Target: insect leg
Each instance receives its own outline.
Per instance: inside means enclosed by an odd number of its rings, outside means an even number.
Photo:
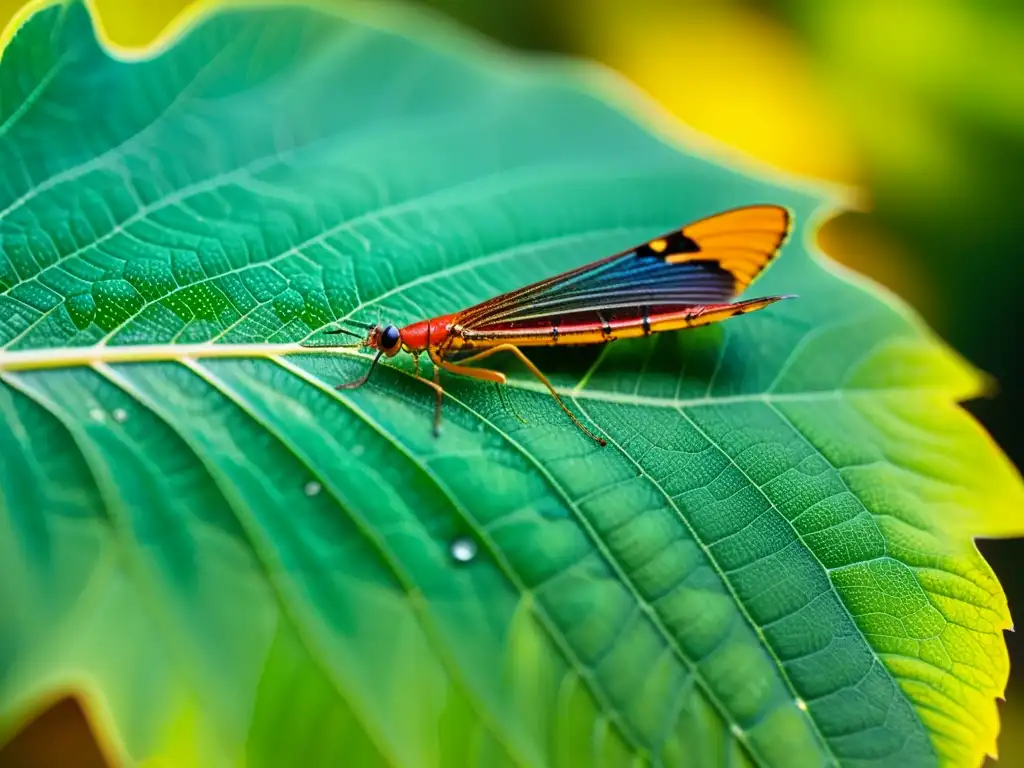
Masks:
[[[382,351],[378,351],[377,355],[374,357],[369,369],[366,374],[358,379],[348,382],[336,385],[335,389],[340,390],[357,389],[367,382],[375,369],[383,353]]]
[[[429,355],[434,367],[434,386],[438,394],[435,415],[435,437],[438,433],[441,420],[441,403],[443,390],[440,386],[439,381],[440,370],[442,369],[454,372],[475,379],[494,382],[500,385],[506,383],[506,377],[500,372],[483,369],[468,368],[464,370],[459,366],[443,361],[442,352],[431,350]]]
[[[440,368],[435,362],[433,375],[434,377],[433,385],[436,392],[436,400],[433,433],[435,438],[439,437],[442,412],[442,406],[443,390],[440,384]]]
[[[434,390],[436,394],[436,403],[434,423],[434,436],[437,437],[439,433],[441,406],[444,391],[439,382],[439,372],[435,364],[434,380],[432,381],[421,374],[419,368],[419,357],[417,353],[414,357],[415,375],[416,379],[422,382]]]
[[[507,379],[503,373],[486,369],[477,369],[464,364],[478,361],[502,351],[509,352],[515,355],[548,390],[562,409],[579,429],[596,442],[603,447],[607,444],[604,439],[596,435],[581,422],[567,406],[547,378],[523,353],[519,348],[511,344],[501,344],[461,360],[459,364],[448,363],[439,358],[435,363],[448,371],[472,378],[505,383]]]

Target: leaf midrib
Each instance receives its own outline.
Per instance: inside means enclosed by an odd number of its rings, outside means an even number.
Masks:
[[[367,356],[350,349],[310,346],[294,343],[267,343],[233,344],[200,343],[109,346],[60,347],[13,351],[0,349],[0,376],[5,372],[23,372],[84,367],[105,364],[160,362],[182,362],[203,359],[279,359],[295,355],[336,355],[369,361]],[[666,398],[603,390],[556,386],[555,390],[562,396],[573,400],[596,401],[641,406],[673,409],[690,407],[753,403],[791,402],[796,403],[825,401],[850,396],[878,396],[898,395],[916,398],[927,392],[948,392],[944,387],[910,386],[840,387],[800,392],[781,392],[765,391],[723,396],[707,395],[684,399]],[[510,378],[507,385],[522,390],[542,394],[550,394],[545,386],[532,381]],[[407,370],[381,362],[395,372],[412,376]]]

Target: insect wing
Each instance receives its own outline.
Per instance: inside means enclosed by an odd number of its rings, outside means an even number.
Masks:
[[[692,306],[728,303],[739,295],[776,256],[789,231],[790,217],[786,209],[775,205],[756,205],[723,212],[696,222],[619,254],[497,297],[460,313],[454,321],[467,330],[497,330],[510,324],[542,324],[548,318],[595,313],[595,323],[616,310],[658,307],[659,313]]]

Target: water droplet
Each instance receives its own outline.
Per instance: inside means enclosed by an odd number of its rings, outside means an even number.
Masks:
[[[804,712],[808,712],[808,705],[803,699],[798,697],[796,700],[796,704],[797,708]]]
[[[115,421],[119,423],[124,423],[128,419],[128,415],[127,411],[122,408],[117,408],[113,410],[112,415]]]
[[[103,422],[105,419],[105,414],[101,409],[95,408],[89,411],[89,415],[92,420],[99,422]]]
[[[305,495],[312,497],[317,495],[321,492],[322,488],[321,483],[314,481],[310,481],[305,484],[304,489]]]
[[[351,447],[350,452],[352,456],[357,458],[363,455],[365,451],[364,446],[357,444]]]
[[[734,737],[741,740],[746,740],[746,735],[743,729],[736,723],[731,723],[730,729]]]
[[[452,557],[459,562],[469,562],[477,555],[477,545],[475,541],[467,537],[461,537],[456,539],[451,543],[450,550]]]

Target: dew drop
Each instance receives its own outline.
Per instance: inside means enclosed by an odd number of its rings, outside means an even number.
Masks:
[[[357,458],[363,455],[365,448],[361,445],[357,444],[351,447],[350,453],[353,457]]]
[[[89,415],[91,419],[98,422],[103,422],[105,419],[105,414],[101,409],[95,408],[89,411]]]
[[[474,559],[477,553],[477,546],[475,541],[467,537],[461,537],[456,539],[451,543],[450,550],[452,556],[456,561],[465,563]]]
[[[746,735],[743,729],[736,723],[731,723],[730,729],[734,737],[740,740],[746,740]]]
[[[128,419],[128,415],[127,411],[122,408],[116,408],[112,413],[114,420],[119,423],[124,423]]]
[[[808,712],[808,705],[803,699],[798,697],[796,700],[796,705],[798,709],[804,712]]]
[[[322,489],[321,483],[314,481],[309,481],[304,486],[304,492],[306,496],[312,497],[318,495]]]

